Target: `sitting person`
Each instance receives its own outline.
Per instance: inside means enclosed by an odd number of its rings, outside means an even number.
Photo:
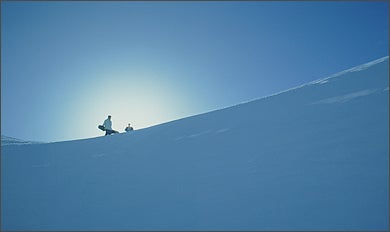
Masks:
[[[128,123],[128,125],[125,129],[126,133],[127,132],[133,131],[133,127],[130,126],[130,123]]]

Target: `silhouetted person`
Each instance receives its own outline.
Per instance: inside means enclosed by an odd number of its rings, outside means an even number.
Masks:
[[[104,135],[109,135],[113,133],[118,133],[118,132],[112,129],[112,126],[111,115],[108,115],[108,118],[104,121],[103,126],[105,130],[106,134]]]
[[[130,126],[130,123],[128,123],[128,125],[125,129],[126,133],[127,132],[133,131],[133,127]]]

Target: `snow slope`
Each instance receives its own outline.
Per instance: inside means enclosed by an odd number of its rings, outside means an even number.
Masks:
[[[389,119],[388,56],[340,73],[278,94],[235,106],[163,124],[131,133],[73,141],[15,146],[2,146],[2,190],[2,230],[387,230],[389,226],[388,215]]]
[[[19,139],[14,138],[12,137],[1,135],[1,146],[12,145],[16,145],[31,144],[42,143],[40,142],[30,141],[26,141]]]

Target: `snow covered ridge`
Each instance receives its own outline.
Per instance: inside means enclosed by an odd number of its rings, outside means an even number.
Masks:
[[[2,135],[1,136],[1,146],[14,145],[18,145],[35,144],[40,144],[44,142],[27,141],[22,140],[6,136]]]
[[[289,89],[279,92],[263,97],[257,98],[247,101],[245,101],[239,104],[244,104],[250,102],[267,98],[279,95],[290,91],[299,89],[310,85],[321,84],[325,84],[332,80],[333,79],[337,79],[336,77],[344,76],[344,75],[349,73],[362,71],[375,65],[385,62],[389,60],[389,56],[385,56],[385,57],[380,58],[370,62],[356,66],[352,68],[339,72],[330,76],[329,76],[312,81]],[[383,90],[387,90],[388,92],[388,87]]]
[[[322,78],[318,80],[312,82],[309,84],[321,84],[325,83],[330,79],[336,77],[352,72],[357,72],[362,71],[370,67],[383,62],[387,61],[389,58],[389,56],[385,56],[376,60],[363,64],[357,66],[343,71],[337,73],[325,78]]]
[[[1,201],[1,230],[8,231],[294,231],[387,231],[389,227],[389,149],[389,59],[386,57],[327,79],[323,82],[314,82],[276,95],[227,108],[169,122],[129,133],[79,140],[33,145],[1,147],[2,196]]]

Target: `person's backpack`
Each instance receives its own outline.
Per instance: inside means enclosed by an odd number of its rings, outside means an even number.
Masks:
[[[98,127],[100,130],[105,131],[105,127],[103,125],[99,125]]]

